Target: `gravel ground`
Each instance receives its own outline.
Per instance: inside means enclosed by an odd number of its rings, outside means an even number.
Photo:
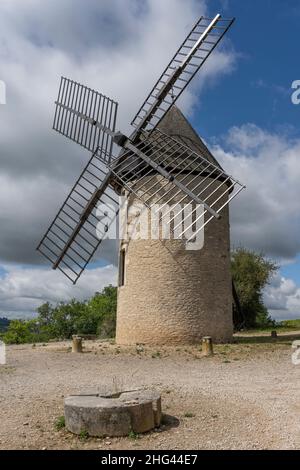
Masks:
[[[300,449],[300,367],[291,363],[291,339],[287,336],[274,341],[264,337],[258,338],[243,336],[237,344],[216,346],[214,358],[203,358],[198,347],[164,348],[119,347],[108,342],[86,341],[83,354],[71,354],[70,342],[50,343],[46,345],[35,345],[9,346],[7,353],[7,366],[0,366],[0,449]],[[56,430],[54,423],[63,413],[63,397],[76,392],[106,387],[115,391],[146,386],[161,391],[164,416],[163,426],[158,430],[133,438],[80,439],[64,430]]]

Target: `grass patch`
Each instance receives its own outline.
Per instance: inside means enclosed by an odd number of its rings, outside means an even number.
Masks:
[[[250,336],[236,336],[235,339],[236,339],[238,344],[242,345],[246,344],[253,345],[274,345],[274,343],[284,345],[288,345],[293,341],[300,338],[300,335],[298,334],[285,335],[280,337],[280,332],[276,331],[279,335],[277,338],[272,338],[270,334],[270,336],[248,335]]]
[[[161,354],[160,351],[155,351],[157,352],[153,353],[151,357],[154,358],[161,358]]]
[[[276,330],[278,334],[287,332],[300,331],[300,319],[296,319],[292,320],[286,320],[279,322],[276,323],[276,325],[272,326],[263,327],[250,329],[241,331],[243,334],[256,335],[258,335],[262,333],[266,334],[267,333],[271,334],[271,331]]]
[[[87,440],[89,437],[89,433],[85,430],[81,430],[80,434],[79,435],[80,440]]]
[[[0,374],[3,373],[12,373],[16,371],[16,367],[9,366],[3,365],[1,365],[0,368]]]
[[[130,439],[135,440],[139,439],[140,435],[139,437],[139,434],[132,430],[131,430],[128,436],[129,438]]]
[[[185,418],[191,418],[195,417],[195,414],[191,412],[186,412],[184,415]]]
[[[63,416],[61,416],[57,418],[54,424],[56,430],[59,431],[64,428],[65,428],[65,417]]]
[[[300,331],[300,319],[295,319],[293,320],[287,320],[280,322],[278,328],[277,326],[277,330],[284,332],[284,331],[289,332],[287,331],[298,330]]]

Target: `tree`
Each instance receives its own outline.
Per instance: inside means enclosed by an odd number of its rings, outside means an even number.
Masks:
[[[55,339],[69,339],[74,334],[97,334],[101,337],[110,337],[115,336],[117,299],[117,288],[110,285],[104,288],[102,292],[97,292],[90,300],[82,302],[73,299],[69,302],[61,302],[55,306],[52,305],[48,302],[43,304],[37,309],[38,317],[33,320],[14,320],[10,322],[7,331],[1,335],[7,344],[16,344],[40,342],[45,342],[52,338]]]
[[[94,297],[88,302],[87,306],[89,313],[91,317],[97,319],[97,326],[96,330],[97,334],[101,337],[111,337],[115,335],[116,323],[117,297],[117,288],[110,285],[105,287],[101,293],[96,293]]]
[[[273,274],[278,270],[278,266],[272,261],[267,259],[263,254],[248,250],[244,248],[238,248],[231,253],[231,267],[233,280],[240,304],[244,320],[244,326],[249,328],[257,326],[267,326],[273,323],[263,302],[263,289],[269,282]]]
[[[51,336],[48,331],[43,328],[39,323],[38,320],[32,319],[34,320],[13,320],[10,322],[7,330],[3,337],[4,342],[8,344],[18,344],[40,342],[45,342],[49,340]]]
[[[49,302],[46,302],[36,309],[39,317],[39,322],[44,325],[49,325],[53,319],[53,310],[54,310],[52,306]]]
[[[52,338],[61,338],[68,339],[74,334],[97,334],[102,337],[110,337],[115,335],[117,297],[117,288],[110,285],[104,288],[102,292],[97,292],[92,298],[87,301],[81,302],[73,299],[69,302],[62,302],[55,306],[48,303],[42,305],[37,309],[38,315],[38,321],[44,330],[48,331]]]
[[[66,339],[71,338],[72,334],[84,333],[88,333],[91,331],[80,331],[80,327],[89,321],[86,304],[85,302],[80,302],[73,299],[68,303],[60,303],[53,309],[52,318],[50,323],[50,327],[52,331],[53,336],[57,338]]]

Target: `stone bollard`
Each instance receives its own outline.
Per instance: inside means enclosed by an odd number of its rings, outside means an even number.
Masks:
[[[271,330],[271,337],[273,338],[277,338],[277,331],[273,330],[272,332]]]
[[[72,338],[72,353],[82,353],[82,337],[81,337],[77,335],[73,335]]]
[[[206,336],[202,338],[202,352],[204,356],[208,357],[213,355],[213,348],[212,337],[208,336]]]

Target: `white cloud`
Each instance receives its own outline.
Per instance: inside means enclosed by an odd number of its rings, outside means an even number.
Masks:
[[[207,1],[203,0],[109,0],[2,0],[0,4],[1,80],[5,81],[7,88],[7,105],[1,107],[0,146],[1,150],[0,203],[0,259],[5,262],[39,263],[34,248],[80,170],[88,158],[88,154],[51,131],[53,107],[60,75],[65,75],[95,88],[120,102],[118,127],[128,132],[130,120],[147,93],[197,17],[207,13]],[[225,142],[213,149],[216,156],[227,170],[247,184],[247,189],[232,205],[232,230],[234,243],[264,251],[275,258],[290,261],[300,249],[298,206],[300,167],[298,160],[300,142],[291,140],[284,135],[273,134],[249,124],[230,131]],[[117,270],[111,266],[87,271],[75,288],[58,273],[47,269],[6,266],[7,273],[0,281],[0,310],[10,312],[31,312],[44,300],[56,301],[87,297],[113,280]],[[202,74],[184,94],[180,104],[183,111],[190,115],[202,89],[233,69],[237,55],[228,47],[222,53],[218,49],[208,61]],[[291,280],[280,277],[265,291],[269,306],[286,314],[299,310],[300,291]],[[105,257],[113,262],[114,247],[105,246]]]
[[[51,131],[54,107],[60,75],[64,75],[89,86],[119,101],[118,127],[125,132],[129,130],[129,123],[148,92],[198,17],[207,13],[207,0],[115,0],[0,0],[0,44],[1,78],[7,85],[7,105],[1,107],[0,146],[1,152],[0,201],[0,262],[5,263],[19,263],[36,266],[44,260],[35,253],[35,248],[72,184],[85,164],[89,155],[78,146]],[[7,273],[4,278],[0,278],[0,310],[8,312],[30,312],[43,300],[67,300],[72,297],[84,298],[111,281],[115,268],[90,270],[82,276],[80,283],[75,288],[57,272],[38,268],[6,266]],[[223,51],[217,50],[207,62],[202,74],[183,95],[180,105],[185,112],[191,113],[205,82],[210,85],[223,74],[232,71],[236,56],[226,39],[227,47]],[[115,246],[105,242],[99,255],[111,263],[115,262]]]
[[[5,273],[1,279],[0,286],[0,317],[3,314],[13,317],[18,317],[31,316],[38,306],[47,301],[55,304],[61,301],[69,301],[73,298],[80,300],[84,300],[90,298],[95,292],[100,291],[109,284],[116,285],[117,273],[117,268],[111,265],[107,266],[95,269],[87,270],[83,273],[80,283],[75,286],[66,281],[62,273],[56,272],[49,269],[31,268],[24,268],[16,266],[5,266]]]
[[[7,105],[1,108],[0,144],[1,152],[0,221],[0,260],[6,262],[39,263],[33,249],[74,181],[83,167],[89,155],[77,145],[69,142],[51,130],[54,107],[60,74],[90,86],[119,101],[119,117],[118,126],[124,131],[129,130],[129,123],[139,106],[198,16],[207,12],[207,2],[203,0],[150,0],[143,2],[139,0],[27,0],[1,0],[0,5],[0,41],[1,79],[7,84]],[[190,112],[203,85],[232,70],[235,60],[235,53],[229,49],[221,53],[220,49],[208,59],[201,78],[182,95],[181,106],[186,112]]]
[[[248,188],[231,204],[231,223],[232,245],[241,246],[263,252],[283,265],[293,262],[300,251],[300,221],[299,212],[300,190],[300,165],[299,161],[300,151],[300,139],[291,139],[288,135],[271,133],[252,124],[247,124],[240,127],[232,127],[220,145],[214,145],[213,152],[224,168],[231,174],[246,184]],[[293,280],[284,277],[278,274],[272,280],[270,285],[266,287],[264,294],[265,303],[271,315],[276,319],[293,318],[300,318],[300,289]]]
[[[227,171],[245,184],[248,188],[232,203],[231,212],[232,240],[234,245],[240,245],[260,251],[282,262],[291,262],[300,250],[300,222],[299,211],[300,189],[300,165],[299,161],[300,149],[300,139],[290,139],[287,135],[271,133],[252,124],[247,124],[240,127],[235,127],[231,129],[221,145],[214,145],[213,153]]]
[[[36,250],[38,244],[42,235],[57,212],[57,207],[53,207],[53,198],[64,200],[69,190],[63,181],[58,181],[53,177],[45,175],[37,175],[31,179],[21,175],[17,180],[11,175],[0,175],[1,227],[1,232],[0,236],[2,249],[5,253],[5,260],[9,262],[13,262],[17,261],[30,264],[38,264],[44,261]],[[109,263],[116,263],[116,242],[108,240],[103,242],[102,258]]]
[[[292,279],[288,279],[278,274],[273,277],[270,283],[265,289],[264,294],[264,300],[265,304],[273,318],[280,320],[287,318],[299,318],[300,314],[300,289]]]

